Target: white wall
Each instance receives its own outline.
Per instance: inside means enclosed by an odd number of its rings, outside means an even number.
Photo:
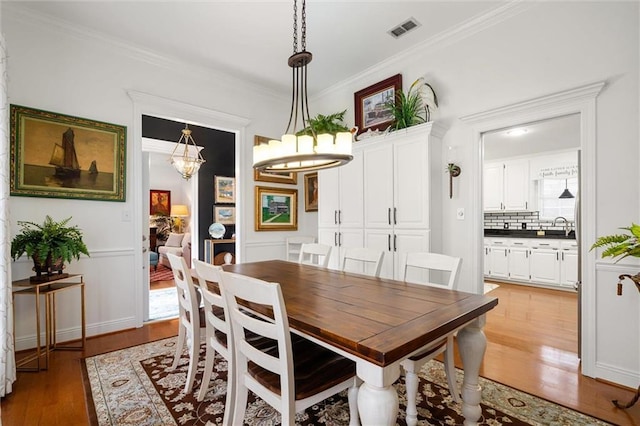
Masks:
[[[638,119],[639,69],[639,11],[637,2],[527,2],[516,7],[522,12],[477,32],[466,28],[466,36],[458,36],[432,47],[428,42],[409,56],[402,55],[322,94],[313,104],[323,112],[339,111],[348,107],[347,117],[353,117],[353,93],[396,73],[402,73],[405,88],[422,75],[436,90],[441,105],[434,118],[443,122],[449,127],[443,144],[457,147],[463,174],[455,181],[454,199],[433,200],[443,203],[444,252],[464,258],[459,282],[462,290],[473,291],[479,273],[472,269],[478,248],[468,244],[469,234],[473,231],[472,220],[459,221],[455,219],[456,208],[465,208],[467,219],[482,213],[474,210],[473,181],[481,177],[473,174],[475,167],[472,160],[479,147],[470,137],[470,129],[460,121],[460,117],[603,80],[608,82],[597,100],[597,187],[590,189],[596,191],[596,235],[610,234],[640,218],[640,192],[637,169],[640,152]],[[635,387],[640,379],[640,323],[638,315],[639,294],[630,287],[621,297],[615,296],[616,274],[600,272],[602,268],[610,270],[610,261],[598,261],[596,281],[583,284],[597,287],[596,328],[599,335],[588,337],[597,341],[597,376]],[[638,272],[638,264],[630,267],[616,265],[615,271]]]

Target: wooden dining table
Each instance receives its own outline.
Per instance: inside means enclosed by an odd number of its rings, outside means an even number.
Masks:
[[[358,377],[363,381],[358,393],[358,408],[362,425],[395,425],[399,407],[397,394],[392,385],[400,376],[400,363],[427,345],[438,343],[445,337],[457,332],[457,340],[464,369],[464,378],[462,387],[463,413],[466,425],[475,425],[481,415],[480,401],[481,391],[478,381],[479,371],[486,347],[486,339],[483,332],[484,314],[496,306],[499,300],[493,297],[443,289],[278,260],[265,261],[222,266],[224,270],[280,284],[291,330],[312,340],[354,361]]]

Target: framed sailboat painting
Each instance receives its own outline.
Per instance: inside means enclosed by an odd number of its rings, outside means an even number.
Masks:
[[[125,165],[126,127],[119,125],[66,115],[11,104],[10,111],[11,150],[10,195],[56,198],[69,198],[108,201],[125,201]]]

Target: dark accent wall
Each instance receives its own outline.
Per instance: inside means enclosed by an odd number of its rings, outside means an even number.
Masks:
[[[192,132],[192,136],[196,144],[203,147],[201,153],[205,161],[197,175],[191,179],[198,179],[198,219],[199,227],[197,231],[197,239],[199,247],[200,259],[203,260],[204,246],[204,240],[210,238],[208,229],[213,220],[214,194],[214,176],[220,176],[235,177],[235,134],[214,129],[192,125],[188,125]],[[173,142],[178,141],[185,126],[184,123],[143,115],[142,120],[142,137]],[[225,225],[226,231],[225,238],[230,238],[235,232],[235,225]]]

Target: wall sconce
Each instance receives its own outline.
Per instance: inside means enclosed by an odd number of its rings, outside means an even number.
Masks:
[[[447,171],[449,174],[449,197],[451,200],[453,193],[453,178],[458,177],[461,173],[461,168],[455,164],[456,159],[457,149],[453,147],[448,147],[448,156],[447,154],[448,160]]]

